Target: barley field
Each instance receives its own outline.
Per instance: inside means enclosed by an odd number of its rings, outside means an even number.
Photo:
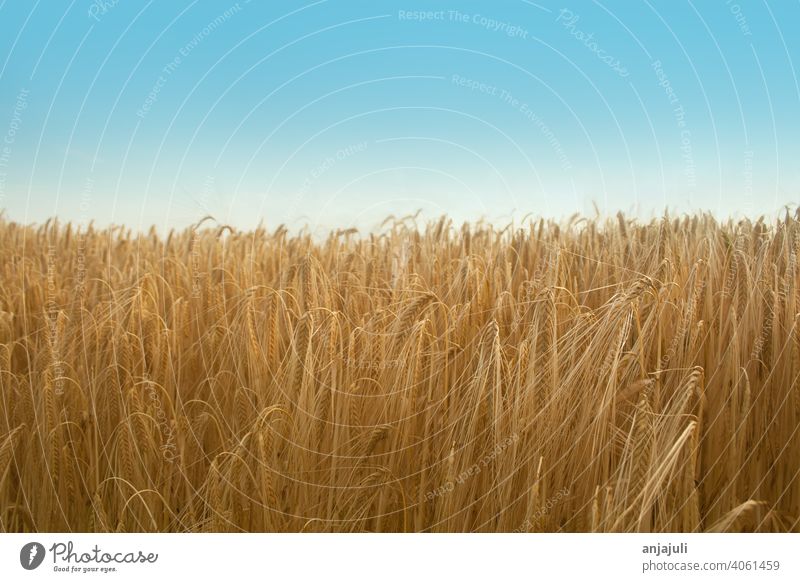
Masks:
[[[379,234],[339,231],[322,238],[280,229],[240,232],[207,219],[181,232],[137,234],[122,228],[98,229],[51,222],[39,226],[0,221],[0,529],[7,532],[56,531],[236,532],[241,531],[661,532],[800,531],[800,369],[799,212],[778,218],[722,222],[709,215],[667,216],[644,223],[619,215],[612,219],[527,220],[501,228],[483,223],[455,225],[445,218],[421,225],[412,217],[387,220]]]

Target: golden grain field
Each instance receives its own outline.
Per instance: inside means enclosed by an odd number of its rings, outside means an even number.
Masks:
[[[445,219],[419,227],[410,219],[388,221],[379,235],[337,231],[324,239],[278,231],[237,232],[207,219],[183,232],[138,234],[119,228],[102,230],[49,223],[38,227],[0,221],[0,530],[5,531],[448,531],[461,532],[800,531],[800,385],[799,275],[800,213],[773,220],[719,222],[706,214],[640,223],[621,216],[609,220],[529,221],[499,229],[488,224],[454,225]]]

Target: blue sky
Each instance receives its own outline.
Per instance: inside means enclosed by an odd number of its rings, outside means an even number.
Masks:
[[[646,218],[663,212],[710,211],[722,216],[773,214],[799,199],[800,86],[794,62],[800,62],[800,2],[527,2],[318,1],[314,2],[136,2],[125,0],[54,2],[0,0],[0,206],[13,221],[41,222],[52,216],[79,222],[123,223],[135,228],[185,226],[208,214],[239,227],[276,224],[372,228],[388,215],[405,215],[420,209],[430,218],[446,212],[458,221],[483,217],[500,222],[529,213],[555,217],[622,210]]]

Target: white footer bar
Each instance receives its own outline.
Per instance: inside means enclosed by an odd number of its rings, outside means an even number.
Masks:
[[[243,576],[274,580],[385,581],[446,580],[450,581],[525,580],[691,580],[746,580],[761,581],[800,580],[800,534],[425,534],[413,535],[389,534],[0,534],[0,580],[158,580],[197,575],[202,580],[233,579]]]

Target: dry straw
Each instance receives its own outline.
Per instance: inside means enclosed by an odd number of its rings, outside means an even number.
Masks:
[[[383,233],[363,237],[348,229],[318,241],[305,232],[238,232],[210,221],[163,238],[119,229],[76,228],[51,221],[41,228],[0,221],[0,531],[800,531],[800,305],[797,252],[800,247],[800,214],[775,221],[718,221],[707,215],[662,218],[643,224],[620,215],[606,221],[528,222],[499,229],[488,224],[455,226],[445,218],[423,227],[412,217],[386,221]]]

